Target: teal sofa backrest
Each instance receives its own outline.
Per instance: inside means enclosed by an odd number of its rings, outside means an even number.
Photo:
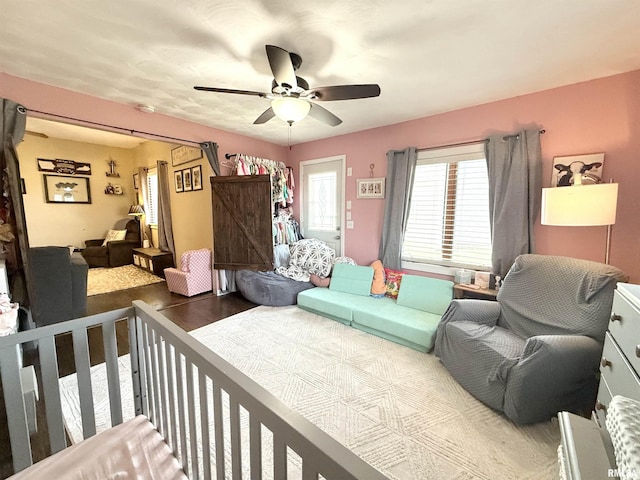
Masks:
[[[453,282],[444,280],[414,275],[405,274],[402,278],[399,292],[397,300],[397,304],[435,314],[442,315],[449,305],[453,297]]]
[[[339,263],[334,265],[329,288],[331,290],[365,296],[369,296],[370,294],[374,271],[372,267],[366,266],[357,266],[349,264],[343,264]]]

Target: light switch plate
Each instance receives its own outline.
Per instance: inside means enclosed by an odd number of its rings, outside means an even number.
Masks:
[[[346,214],[346,218],[347,220],[351,220],[352,218],[352,213],[351,211],[347,211]]]
[[[352,208],[352,203],[349,199],[346,203],[346,209],[349,210]]]
[[[347,176],[352,176],[352,167],[348,167],[347,170]]]
[[[347,229],[353,229],[354,227],[354,221],[350,220],[348,221],[347,222]]]

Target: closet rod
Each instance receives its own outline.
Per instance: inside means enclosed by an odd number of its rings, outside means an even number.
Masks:
[[[32,109],[26,109],[29,111],[51,117],[79,122],[96,126],[104,127],[115,130],[118,130],[129,133],[132,135],[138,134],[169,140],[173,140],[182,143],[187,143],[201,146],[200,142],[173,137],[153,133],[140,131],[132,129],[95,122],[76,118]]]
[[[435,146],[428,147],[417,149],[419,151],[426,151],[436,149],[446,148],[453,147],[469,145],[480,143],[485,143],[489,140],[485,138],[486,139],[480,139],[450,144]],[[503,139],[505,141],[510,138],[518,137],[519,134],[504,136]],[[547,131],[542,128],[539,132],[542,135]]]

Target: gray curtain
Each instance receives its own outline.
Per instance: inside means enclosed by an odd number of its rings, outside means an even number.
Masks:
[[[138,169],[140,184],[140,190],[142,199],[142,203],[144,207],[146,213],[148,210],[148,193],[147,189],[148,179],[148,167],[139,167]],[[143,234],[143,238],[151,241],[152,237],[150,228],[147,224],[145,219],[145,222],[141,222],[141,227]]]
[[[485,148],[489,181],[489,204],[492,240],[492,273],[504,277],[519,254],[534,253],[533,227],[540,209],[541,193],[541,171],[542,167],[539,129],[522,131],[510,136],[496,135],[488,138]]]
[[[159,249],[165,251],[170,251],[173,256],[175,265],[175,250],[172,227],[172,220],[170,206],[170,194],[169,183],[168,164],[164,161],[157,161],[157,168],[158,190],[158,235]]]
[[[393,269],[401,269],[401,251],[409,213],[410,201],[417,158],[417,148],[409,147],[403,150],[392,150],[387,153],[387,165],[386,200],[379,254],[379,258],[385,267]]]
[[[0,225],[0,243],[7,256],[6,260],[9,276],[11,297],[13,301],[27,306],[30,297],[29,282],[30,275],[28,258],[29,248],[22,195],[21,180],[17,150],[17,145],[23,140],[26,122],[26,109],[21,105],[11,100],[1,98],[2,106],[2,118],[1,122],[2,148],[0,155],[0,172],[2,177],[1,181],[3,197],[0,206],[4,211],[5,222]]]
[[[216,176],[220,176],[220,169],[218,157],[218,145],[214,142],[201,142],[200,145],[207,157],[212,169]]]

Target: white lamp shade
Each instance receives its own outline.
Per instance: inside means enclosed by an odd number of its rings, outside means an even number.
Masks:
[[[588,226],[611,225],[615,224],[616,218],[618,184],[608,183],[592,185],[582,185],[567,187],[544,188],[542,194],[542,204],[541,221],[542,225],[566,226]]]
[[[276,116],[286,122],[291,123],[299,121],[305,118],[309,112],[311,106],[309,102],[293,97],[283,97],[274,99],[271,104],[273,110]]]

